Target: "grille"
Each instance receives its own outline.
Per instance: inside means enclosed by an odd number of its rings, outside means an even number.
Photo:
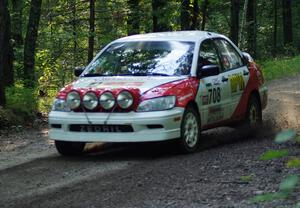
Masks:
[[[134,131],[131,125],[88,125],[72,124],[74,125],[70,125],[69,130],[75,132],[103,132],[107,133],[114,132],[134,132]]]

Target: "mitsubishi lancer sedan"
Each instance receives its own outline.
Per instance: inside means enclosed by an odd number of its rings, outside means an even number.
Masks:
[[[49,123],[50,127],[49,136],[53,140],[59,153],[63,155],[74,155],[82,153],[86,143],[99,142],[146,142],[174,140],[183,152],[188,153],[195,151],[199,145],[200,139],[206,140],[199,134],[204,130],[221,126],[227,126],[238,122],[246,125],[250,128],[259,128],[262,121],[262,110],[267,106],[267,88],[264,83],[262,71],[249,54],[242,52],[225,36],[211,32],[199,31],[183,31],[181,32],[169,32],[135,35],[118,39],[112,42],[96,55],[89,65],[82,69],[75,70],[76,79],[58,92],[49,116]]]

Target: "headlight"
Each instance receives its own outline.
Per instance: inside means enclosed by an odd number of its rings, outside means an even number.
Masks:
[[[80,96],[78,92],[74,91],[73,91],[71,92],[67,95],[67,96],[66,100],[68,105],[70,108],[71,109],[73,110],[79,107],[81,103]]]
[[[88,109],[89,110],[94,110],[98,105],[98,99],[95,93],[91,92],[89,92],[85,94],[83,98],[83,103],[84,107]]]
[[[176,103],[176,97],[174,96],[165,96],[167,97],[162,97],[146,100],[141,103],[140,104],[137,109],[138,112],[157,111],[159,111],[166,110],[174,108],[174,107]]]
[[[105,110],[109,110],[109,109],[113,108],[113,107],[115,104],[115,99],[112,93],[110,92],[106,92],[104,93],[100,96],[99,100],[101,107],[105,109]]]
[[[61,99],[55,99],[55,100],[52,106],[52,111],[60,111],[69,112],[71,111],[67,104],[65,100]]]
[[[117,102],[119,106],[123,109],[126,109],[132,106],[133,102],[133,96],[128,91],[124,91],[120,93],[117,97]]]

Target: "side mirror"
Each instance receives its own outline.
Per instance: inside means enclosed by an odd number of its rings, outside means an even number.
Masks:
[[[243,57],[246,62],[246,63],[253,62],[254,61],[250,54],[246,52],[242,52]]]
[[[82,73],[84,71],[85,67],[76,67],[74,70],[74,75],[77,77],[79,77]]]
[[[219,66],[215,65],[205,65],[207,66],[203,66],[201,69],[200,71],[199,69],[198,75],[197,73],[198,78],[202,78],[212,76],[218,75],[220,72],[220,70]]]

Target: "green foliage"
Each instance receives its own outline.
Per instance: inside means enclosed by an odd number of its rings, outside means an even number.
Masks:
[[[18,117],[9,109],[5,109],[0,106],[0,129],[4,128],[2,127],[7,127],[18,124],[22,123],[22,119]]]
[[[290,160],[287,162],[287,167],[290,168],[299,168],[300,166],[300,158],[299,157],[297,158],[288,159]]]
[[[264,153],[260,158],[262,160],[270,160],[278,158],[282,158],[283,157],[288,156],[289,152],[287,149],[282,149],[284,150],[270,150]]]
[[[252,181],[254,176],[256,175],[252,174],[251,175],[241,176],[240,179],[243,183],[244,182],[248,183]]]
[[[272,193],[268,193],[256,196],[250,200],[254,203],[263,202],[267,202],[277,200],[282,200],[286,199],[289,195],[289,194],[293,192],[297,186],[299,182],[299,176],[295,175],[289,175],[281,182],[279,187],[279,191]]]
[[[7,107],[8,112],[10,111],[18,117],[20,119],[17,119],[16,123],[23,122],[28,122],[33,120],[37,112],[37,97],[34,93],[33,89],[24,88],[21,84],[17,84],[13,87],[11,87],[6,89]]]
[[[295,138],[297,134],[297,132],[291,129],[287,129],[289,130],[284,130],[278,134],[277,134],[275,138],[275,142],[281,144],[279,143],[284,143],[290,140]]]
[[[285,179],[284,178],[280,184],[279,189],[277,192],[273,193],[267,193],[253,197],[250,201],[254,203],[267,202],[277,200],[283,200],[287,198],[295,189],[299,183],[300,179],[299,175],[288,175]],[[294,141],[298,142],[299,136],[297,138],[297,134],[296,131],[289,129],[283,131],[276,135],[275,140],[276,143],[282,144],[289,141]],[[260,158],[262,160],[269,160],[279,158],[288,157],[290,152],[286,149],[282,149],[280,150],[270,150],[264,153]],[[287,167],[290,168],[299,168],[300,166],[300,158],[298,157],[291,157],[293,158],[288,158],[287,163]],[[297,207],[299,206],[299,202],[296,206]]]
[[[259,62],[259,63],[262,67],[265,79],[268,80],[276,79],[289,76],[295,75],[300,73],[300,56],[295,56],[297,57],[289,58],[284,58],[276,59],[265,61]]]

